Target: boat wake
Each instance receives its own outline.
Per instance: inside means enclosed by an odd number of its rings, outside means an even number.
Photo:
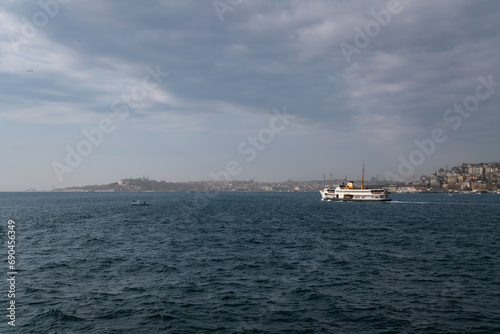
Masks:
[[[389,203],[402,204],[434,204],[437,202],[432,202],[410,201],[402,201],[394,200]]]
[[[466,205],[470,205],[470,204],[458,202],[453,202],[435,201],[437,202],[431,201],[426,201],[428,202],[420,201],[402,201],[394,200],[389,203],[404,204],[430,204],[449,205],[462,205],[460,206]],[[477,205],[476,203],[472,205]]]

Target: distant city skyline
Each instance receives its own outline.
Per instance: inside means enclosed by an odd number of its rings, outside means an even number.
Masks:
[[[499,103],[500,99],[500,2],[492,1],[445,0],[435,3],[400,0],[342,2],[325,0],[229,1],[91,1],[44,0],[5,2],[0,7],[0,191],[49,190],[56,188],[110,183],[126,178],[147,175],[152,179],[176,182],[222,179],[272,181],[328,179],[331,171],[334,178],[360,179],[362,164],[366,167],[366,176],[411,181],[447,165],[500,161]]]

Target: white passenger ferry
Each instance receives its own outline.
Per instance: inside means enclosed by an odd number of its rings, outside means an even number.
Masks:
[[[344,201],[392,201],[389,197],[390,192],[386,190],[382,189],[368,189],[364,188],[364,164],[363,167],[363,175],[361,188],[354,188],[354,185],[352,181],[346,181],[341,185],[337,185],[334,189],[330,181],[330,187],[325,188],[320,191],[323,200]]]

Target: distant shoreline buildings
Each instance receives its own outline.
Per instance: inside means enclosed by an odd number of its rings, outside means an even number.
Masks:
[[[77,186],[60,189],[54,189],[55,192],[203,192],[207,191],[232,192],[315,192],[323,188],[330,181],[296,181],[290,180],[282,182],[259,182],[252,180],[204,181],[171,182],[151,180],[147,177],[123,179],[113,183],[102,185]],[[393,192],[451,191],[495,191],[500,189],[500,162],[492,162],[488,163],[463,163],[458,166],[450,168],[441,168],[429,176],[422,175],[418,181],[404,183],[385,180],[379,180],[373,177],[367,182],[365,180],[365,187],[373,187],[386,188]],[[343,183],[343,180],[334,180],[334,184]],[[359,187],[362,181],[357,180],[354,184]]]
[[[320,181],[294,181],[290,180],[283,182],[259,182],[252,180],[208,181],[171,182],[151,180],[146,177],[141,178],[135,178],[123,179],[111,184],[103,185],[93,185],[78,187],[70,187],[62,189],[53,189],[57,192],[207,192],[205,191],[214,192],[218,191],[221,192],[308,192],[317,191],[322,187],[324,182]]]
[[[491,191],[499,189],[500,179],[500,162],[491,162],[487,163],[462,163],[461,165],[450,168],[441,168],[429,176],[422,175],[419,181],[412,185],[426,187],[432,189],[437,189],[461,191]]]

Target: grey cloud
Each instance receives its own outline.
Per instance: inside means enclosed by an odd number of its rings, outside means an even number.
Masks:
[[[305,126],[339,133],[357,143],[368,141],[380,150],[389,145],[403,151],[412,147],[414,138],[424,136],[436,126],[442,126],[444,111],[474,92],[478,77],[492,73],[496,81],[500,81],[499,63],[500,45],[500,3],[492,0],[479,2],[460,1],[423,2],[400,0],[404,9],[363,48],[347,62],[339,46],[342,41],[354,45],[355,27],[363,28],[366,23],[375,20],[370,12],[384,10],[390,1],[243,1],[220,20],[211,1],[72,1],[65,5],[32,42],[23,46],[20,55],[14,55],[4,48],[2,53],[14,61],[31,52],[39,52],[40,58],[53,47],[63,50],[65,59],[60,68],[53,64],[31,61],[47,77],[33,76],[33,80],[25,80],[25,73],[3,73],[2,92],[10,108],[23,105],[27,95],[32,103],[51,102],[94,112],[109,113],[110,102],[143,78],[146,66],[158,65],[172,74],[157,90],[173,98],[169,101],[150,100],[140,114],[146,118],[166,111],[194,115],[222,114],[229,112],[218,107],[225,104],[255,114],[267,114],[272,108],[287,105]],[[483,131],[491,134],[491,142],[498,142],[499,136],[493,129],[498,121],[498,91],[480,109],[468,126],[460,129],[464,137]],[[28,16],[40,8],[35,4],[9,2],[3,10],[19,17]]]

